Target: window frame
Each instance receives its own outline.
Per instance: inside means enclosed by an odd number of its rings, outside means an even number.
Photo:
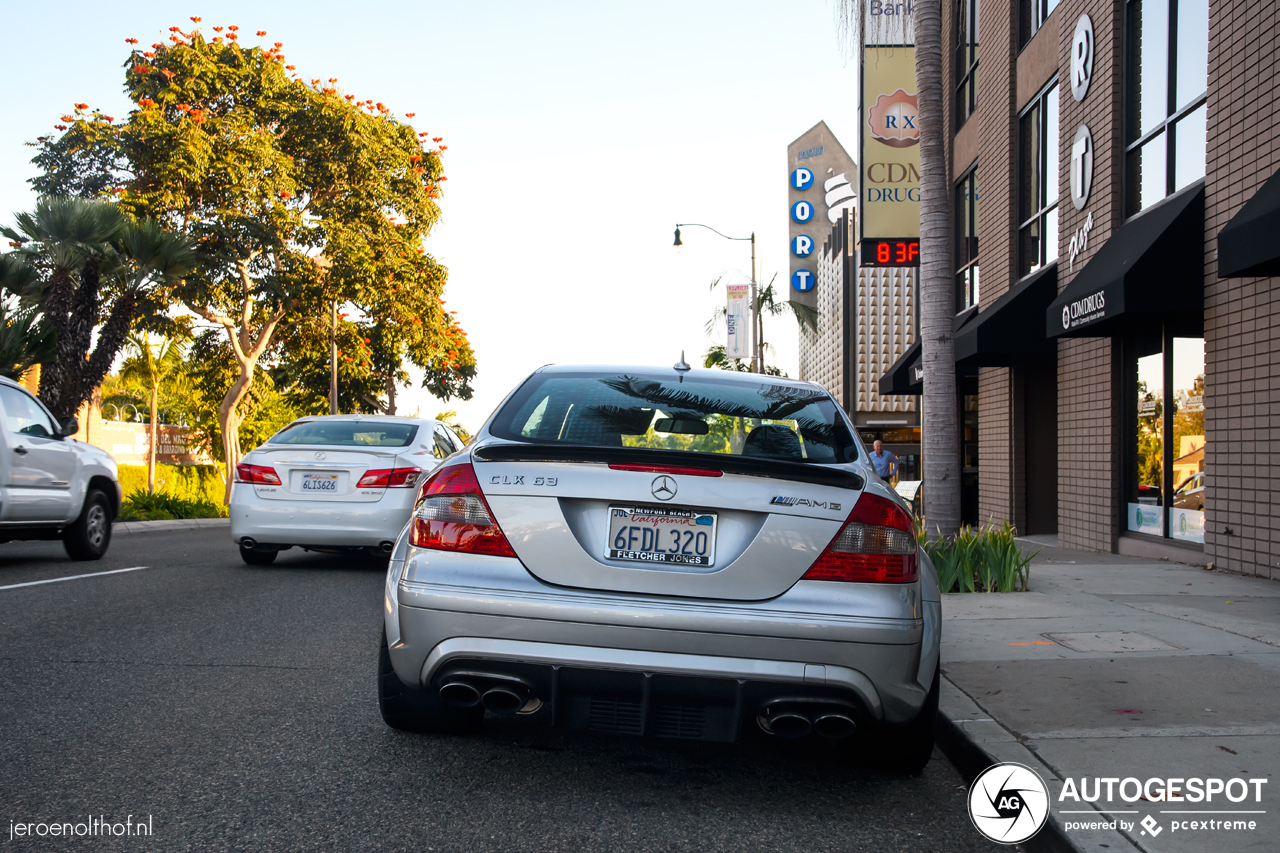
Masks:
[[[1178,33],[1178,7],[1180,0],[1158,0],[1168,4],[1166,90],[1166,117],[1144,135],[1140,125],[1141,104],[1132,87],[1141,61],[1136,49],[1138,30],[1134,25],[1134,10],[1150,0],[1125,0],[1124,8],[1123,75],[1123,123],[1125,143],[1123,149],[1123,200],[1125,217],[1129,218],[1142,211],[1137,170],[1133,169],[1134,155],[1164,133],[1165,175],[1165,192],[1161,199],[1166,198],[1177,191],[1176,171],[1177,129],[1181,120],[1203,107],[1207,110],[1207,75],[1205,90],[1181,107],[1177,107]]]
[[[953,53],[953,66],[956,82],[953,88],[955,99],[955,130],[959,130],[977,110],[977,78],[979,38],[979,0],[955,0],[953,11],[954,24]],[[962,43],[962,37],[969,40]],[[969,62],[964,61],[967,54]]]
[[[978,276],[980,259],[978,244],[979,233],[977,220],[979,199],[978,190],[978,164],[976,160],[955,184],[953,190],[954,205],[953,210],[956,314],[980,303],[980,289]],[[971,255],[967,250],[962,259],[960,250],[962,246],[974,250]],[[966,216],[960,217],[961,205],[967,206]],[[969,224],[968,233],[962,233],[963,223]]]
[[[1062,197],[1060,174],[1061,160],[1060,139],[1049,140],[1047,103],[1051,94],[1056,91],[1060,102],[1061,92],[1058,79],[1055,75],[1018,114],[1017,165],[1017,198],[1015,204],[1015,217],[1017,221],[1016,238],[1017,244],[1016,256],[1018,279],[1039,270],[1059,256],[1055,245],[1053,255],[1049,256],[1046,224],[1050,215],[1058,211]],[[1024,162],[1027,146],[1025,137],[1027,117],[1036,110],[1040,144],[1034,155],[1039,162],[1038,178],[1040,183],[1038,188],[1039,208],[1023,212],[1023,202],[1027,195],[1028,163]],[[1033,260],[1026,258],[1024,231],[1039,223],[1041,235],[1038,257]],[[1050,166],[1059,173],[1058,191],[1052,203],[1046,202],[1046,189]],[[1050,163],[1049,150],[1051,143],[1056,154]],[[1059,126],[1061,117],[1059,104]]]

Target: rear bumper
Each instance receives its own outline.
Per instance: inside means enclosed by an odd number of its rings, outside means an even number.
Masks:
[[[385,612],[392,663],[402,682],[431,690],[456,672],[482,672],[524,680],[559,719],[571,718],[598,696],[627,697],[640,703],[650,693],[666,695],[670,702],[703,702],[733,716],[735,729],[764,703],[781,698],[832,702],[853,707],[862,722],[906,723],[915,717],[924,703],[937,659],[936,604],[913,603],[902,619],[849,614],[891,609],[887,597],[909,598],[906,588],[858,590],[854,586],[801,581],[783,596],[764,602],[726,602],[567,590],[542,584],[513,559],[468,557],[466,576],[441,570],[403,572],[403,565],[393,561],[388,578]],[[856,611],[846,604],[864,599]]]
[[[247,537],[263,544],[306,546],[374,546],[397,539],[412,511],[415,489],[388,490],[378,502],[360,503],[265,500],[254,495],[253,490],[235,484],[229,509],[231,537],[237,544]]]

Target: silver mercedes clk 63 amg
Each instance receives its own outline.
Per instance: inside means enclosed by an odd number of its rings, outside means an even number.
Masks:
[[[940,596],[935,571],[915,538],[913,520],[901,499],[876,474],[849,421],[827,391],[814,384],[754,374],[689,369],[682,362],[674,368],[551,366],[535,371],[506,399],[466,449],[446,459],[422,486],[412,518],[396,544],[387,576],[379,685],[380,710],[389,726],[412,731],[462,730],[478,725],[485,714],[544,715],[565,729],[733,742],[751,726],[781,738],[819,737],[874,745],[902,769],[920,770],[931,753],[939,687]]]

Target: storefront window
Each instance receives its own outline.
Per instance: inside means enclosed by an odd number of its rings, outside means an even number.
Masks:
[[[1147,354],[1139,343],[1135,353],[1133,424],[1126,527],[1129,531],[1204,544],[1205,476],[1204,381],[1204,343],[1202,338],[1167,338],[1164,343],[1154,342],[1155,352]]]
[[[1020,0],[1020,36],[1019,47],[1024,46],[1035,35],[1058,4],[1058,0]]]
[[[978,232],[978,202],[977,171],[975,166],[956,186],[954,218],[955,238],[954,252],[956,268],[956,312],[959,313],[977,304],[979,299]]]
[[[1020,176],[1019,199],[1019,276],[1029,274],[1055,259],[1058,251],[1059,111],[1059,86],[1054,82],[1041,93],[1020,117],[1019,172]]]
[[[977,90],[978,40],[978,0],[956,0],[954,15],[956,26],[955,69],[956,89],[956,128],[959,129],[976,109]]]
[[[1205,176],[1208,0],[1131,0],[1127,3],[1126,186],[1126,211],[1131,215]]]

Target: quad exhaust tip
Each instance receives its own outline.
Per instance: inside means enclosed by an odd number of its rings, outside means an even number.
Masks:
[[[856,732],[858,726],[852,716],[840,707],[805,701],[784,701],[771,702],[762,707],[757,717],[758,724],[762,730],[770,735],[786,739],[799,739],[813,733],[825,738],[836,740],[848,738]]]
[[[443,701],[452,706],[462,708],[473,707],[481,702],[481,695],[478,689],[470,683],[463,681],[450,681],[441,686],[439,693]]]

